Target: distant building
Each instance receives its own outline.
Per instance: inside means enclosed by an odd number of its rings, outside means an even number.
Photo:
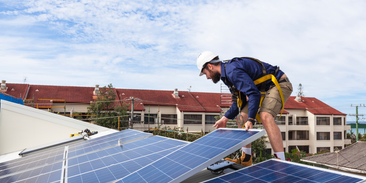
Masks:
[[[163,127],[176,127],[181,128],[190,132],[198,132],[202,131],[207,132],[215,130],[212,126],[215,122],[215,116],[223,115],[225,111],[229,109],[230,105],[230,94],[224,93],[212,93],[181,91],[177,89],[171,91],[155,90],[121,89],[114,88],[117,98],[117,102],[121,103],[124,102],[131,103],[131,97],[134,97],[134,128],[144,130],[157,126]],[[291,150],[297,148],[309,153],[315,153],[323,149],[328,149],[333,152],[335,148],[342,149],[346,144],[350,144],[351,140],[346,138],[346,131],[351,129],[346,123],[346,114],[342,113],[317,99],[312,97],[290,97],[286,103],[284,112],[281,117],[277,122],[283,137],[284,148],[286,152],[291,152]],[[6,87],[5,93],[25,100],[25,105],[29,105],[36,108],[57,112],[68,115],[74,112],[86,115],[87,107],[93,102],[96,95],[99,91],[99,84],[94,87],[54,86],[5,83]],[[270,144],[267,142],[267,152],[273,154]]]

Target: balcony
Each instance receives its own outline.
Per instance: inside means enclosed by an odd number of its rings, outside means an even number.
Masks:
[[[346,125],[345,127],[344,125],[344,130],[349,131],[351,130],[351,126],[350,125]]]
[[[344,143],[347,144],[351,144],[351,139],[344,139]]]

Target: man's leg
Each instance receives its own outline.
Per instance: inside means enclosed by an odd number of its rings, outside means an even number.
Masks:
[[[268,90],[264,99],[262,103],[262,106],[259,114],[268,136],[273,150],[274,150],[275,156],[276,156],[282,160],[285,160],[283,145],[282,136],[280,131],[274,120],[274,116],[278,115],[282,108],[282,103],[280,95],[278,90],[277,87],[273,87]],[[292,92],[292,85],[287,78],[287,82],[283,82],[279,84],[281,88],[285,103],[287,99],[288,99]]]
[[[251,148],[251,144],[249,144],[241,148],[242,154],[242,156],[236,159],[225,158],[225,160],[234,162],[238,164],[245,165],[243,166],[248,166],[252,165]],[[240,118],[238,119],[240,120],[238,124],[238,128],[242,128],[245,122],[247,121],[248,117],[248,105],[247,105],[242,109]]]
[[[262,121],[262,123],[266,131],[272,147],[276,156],[282,160],[285,160],[284,153],[282,137],[281,133],[277,125],[274,120],[274,118],[271,113],[265,112],[261,112],[260,115],[260,117]]]

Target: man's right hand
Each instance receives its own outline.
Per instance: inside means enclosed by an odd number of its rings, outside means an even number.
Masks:
[[[214,124],[213,127],[216,127],[216,129],[221,128],[225,128],[227,123],[229,119],[224,116]]]

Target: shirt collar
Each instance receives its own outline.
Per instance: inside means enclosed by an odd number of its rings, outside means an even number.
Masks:
[[[225,70],[225,66],[226,62],[222,62],[221,65],[221,78],[225,78],[226,76]]]

